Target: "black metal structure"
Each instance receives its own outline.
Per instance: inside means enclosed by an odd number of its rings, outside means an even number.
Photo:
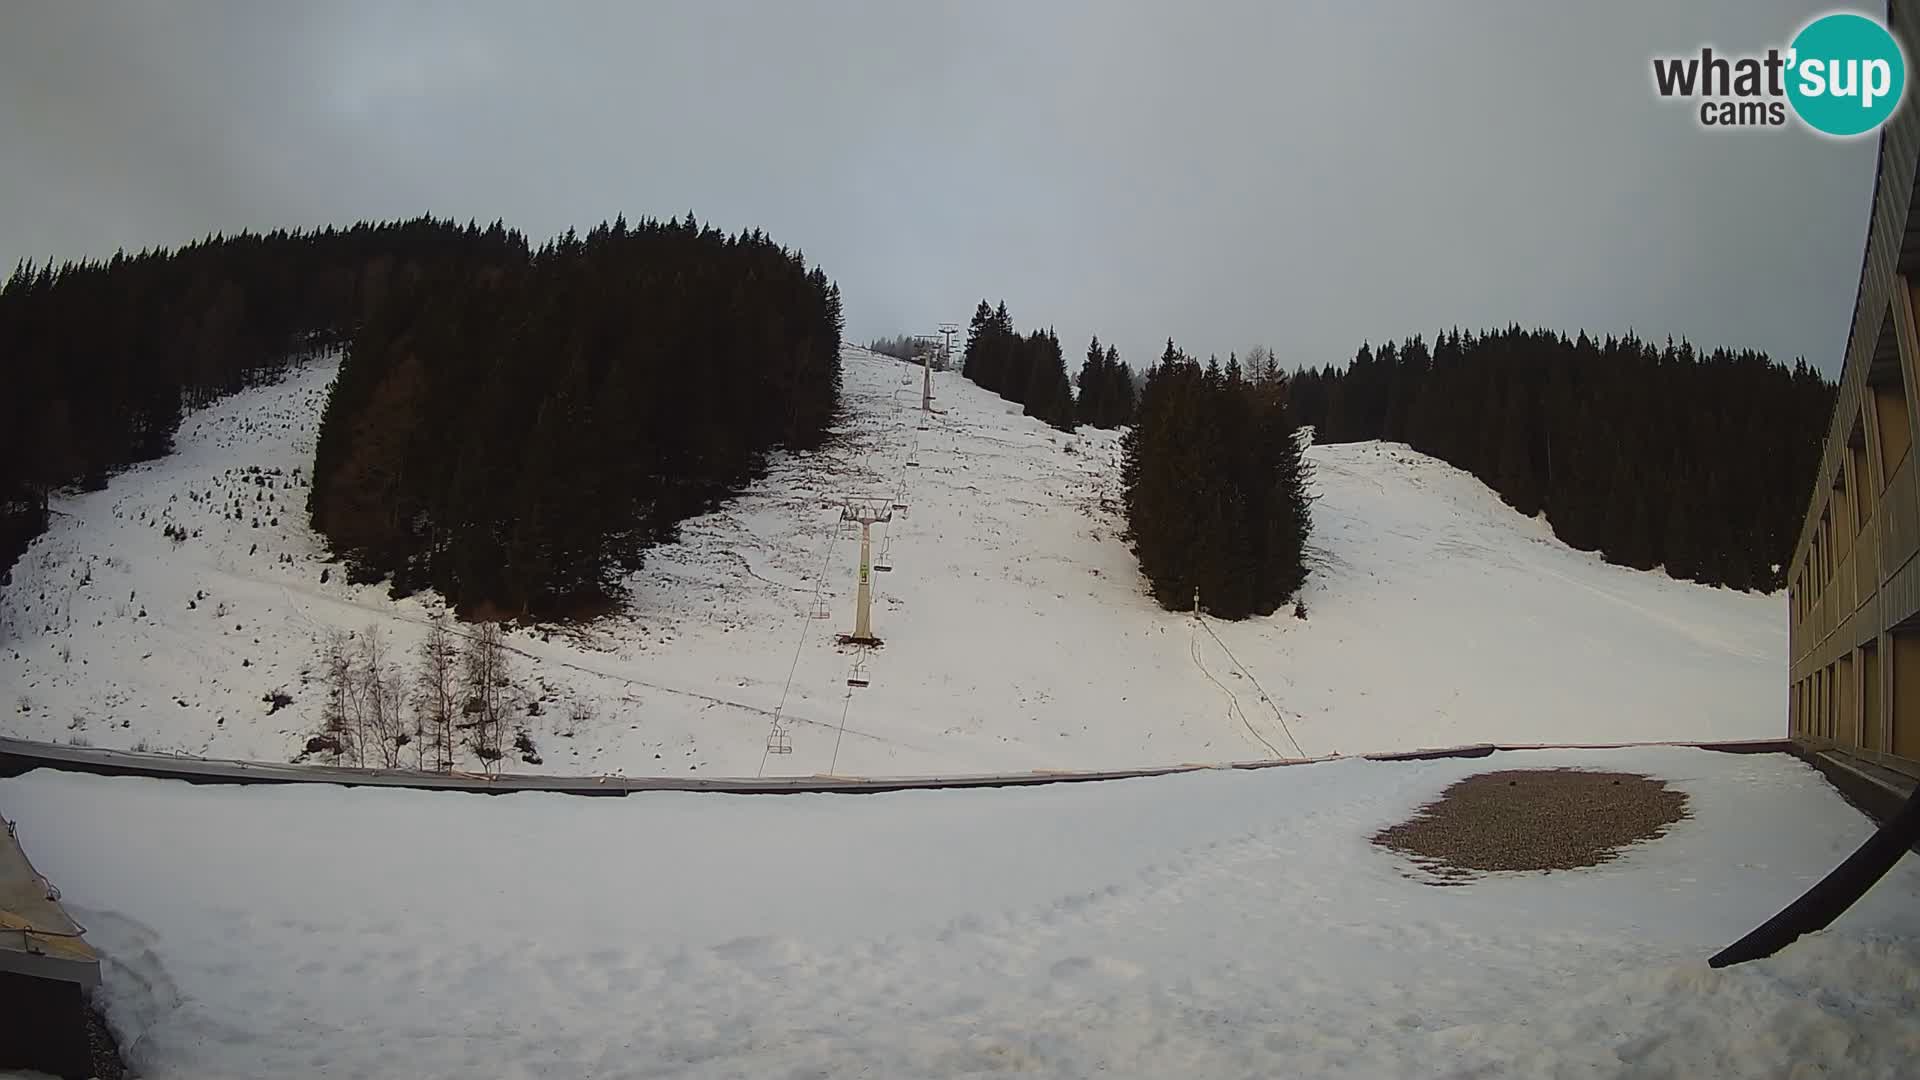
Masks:
[[[1709,959],[1710,967],[1721,968],[1771,956],[1804,935],[1826,928],[1881,879],[1920,837],[1920,789],[1916,789],[1899,812],[1885,823],[1856,852],[1794,902],[1741,939]]]

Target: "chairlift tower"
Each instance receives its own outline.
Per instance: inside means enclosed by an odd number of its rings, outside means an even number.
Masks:
[[[871,630],[871,524],[889,522],[892,511],[884,506],[850,503],[843,507],[842,520],[857,521],[861,526],[861,549],[856,599],[856,619],[854,633],[840,636],[841,643],[862,646],[876,646],[881,643]]]
[[[923,413],[931,413],[931,364],[932,350],[930,349],[923,353],[923,383],[921,408]]]
[[[960,326],[956,323],[946,322],[939,325],[943,343],[943,362],[948,370],[953,370],[953,340],[960,331]]]
[[[952,339],[959,329],[958,324],[950,323],[940,323],[941,349],[944,369],[952,370]],[[925,378],[922,407],[923,414],[930,414],[934,411],[931,406],[930,371],[930,361]]]

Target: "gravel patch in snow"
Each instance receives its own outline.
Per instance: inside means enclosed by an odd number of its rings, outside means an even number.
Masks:
[[[1565,870],[1598,865],[1617,857],[1628,846],[1657,838],[1687,814],[1687,796],[1660,780],[1632,773],[1569,769],[1529,770],[1485,772],[1451,784],[1438,799],[1422,807],[1411,819],[1375,834],[1374,843],[1409,856],[1444,882],[1482,872]]]

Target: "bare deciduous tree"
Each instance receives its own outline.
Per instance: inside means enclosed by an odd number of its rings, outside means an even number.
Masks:
[[[463,692],[466,699],[463,708],[468,735],[467,743],[488,775],[496,774],[503,756],[502,737],[506,707],[506,689],[510,684],[502,633],[497,622],[483,622],[468,639],[463,658]]]
[[[336,766],[345,757],[358,758],[359,704],[358,681],[351,632],[337,628],[330,631],[323,642],[322,655],[327,699],[322,718],[322,730],[330,739],[332,753]]]
[[[380,762],[385,768],[399,768],[402,749],[409,739],[404,720],[404,698],[400,672],[393,662],[383,634],[377,626],[369,626],[361,640],[359,663],[360,691],[363,719],[363,742],[372,742],[377,749]]]
[[[1263,345],[1254,345],[1247,353],[1246,370],[1249,380],[1261,385],[1268,385],[1278,381],[1279,373],[1277,360],[1272,351]]]
[[[446,772],[452,769],[454,748],[453,727],[459,708],[460,659],[456,642],[443,620],[435,619],[419,649],[414,691],[414,712],[419,739],[416,755],[418,766],[424,768],[427,760],[436,771]]]

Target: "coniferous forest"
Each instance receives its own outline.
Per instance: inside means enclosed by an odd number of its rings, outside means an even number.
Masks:
[[[1270,614],[1299,591],[1307,572],[1305,547],[1311,527],[1308,474],[1296,425],[1288,413],[1286,379],[1268,368],[1248,375],[1232,357],[1224,370],[1213,360],[1203,367],[1169,343],[1159,362],[1148,372],[1132,427],[1122,436],[1124,500],[1132,546],[1157,601],[1168,610],[1191,610],[1197,590],[1202,610],[1223,620]]]
[[[1297,593],[1306,576],[1305,545],[1311,526],[1306,466],[1287,405],[1287,381],[1270,360],[1254,372],[1243,372],[1237,360],[1203,367],[1169,343],[1137,394],[1135,377],[1114,348],[1091,338],[1079,371],[1077,397],[1069,386],[1058,339],[1051,331],[1017,334],[1004,301],[996,308],[981,300],[969,326],[963,376],[1023,406],[1025,413],[1069,432],[1079,423],[1104,429],[1133,425],[1122,438],[1124,498],[1131,544],[1158,603],[1171,610],[1190,610],[1197,587],[1207,613],[1226,620],[1271,613]]]
[[[525,240],[497,224],[489,228],[423,219],[346,228],[212,237],[178,249],[115,255],[111,260],[17,267],[0,290],[0,360],[7,390],[0,398],[0,581],[27,544],[46,527],[47,493],[69,485],[97,491],[112,472],[168,453],[182,413],[272,376],[290,360],[343,339],[397,288],[445,264],[469,266],[525,259]]]
[[[838,407],[841,318],[838,286],[757,231],[730,237],[687,220],[603,225],[582,239],[571,233],[534,252],[519,232],[432,220],[214,238],[176,250],[15,271],[0,291],[0,355],[9,391],[0,401],[0,568],[8,567],[46,525],[48,492],[71,485],[97,491],[115,470],[168,453],[183,412],[277,375],[290,362],[343,342],[349,345],[320,426],[309,511],[360,581],[392,575],[396,593],[433,585],[468,612],[516,615],[585,612],[612,599],[645,550],[756,474],[768,449],[818,447]]]
[[[1324,444],[1377,439],[1402,442],[1474,474],[1522,514],[1544,513],[1558,536],[1572,547],[1601,552],[1611,562],[1642,569],[1663,566],[1672,577],[1740,589],[1778,590],[1797,535],[1832,404],[1834,386],[1802,361],[1789,368],[1754,352],[1699,352],[1685,342],[1659,347],[1631,336],[1599,340],[1515,327],[1479,333],[1447,332],[1429,345],[1420,338],[1361,349],[1349,368],[1301,371],[1290,380],[1294,413]]]
[[[1063,431],[1072,431],[1076,423],[1076,404],[1058,338],[1050,331],[1033,331],[1024,336],[1017,333],[1003,301],[995,311],[982,299],[970,323],[962,367],[964,377],[1014,403],[1023,404],[1024,413]]]
[[[922,337],[903,335],[875,338],[867,347],[869,351],[914,364],[925,362],[935,370],[946,370],[946,362],[942,355],[938,344]]]
[[[310,504],[313,520],[363,580],[391,574],[397,594],[429,586],[481,617],[587,615],[614,598],[649,546],[673,539],[679,521],[707,510],[760,472],[770,449],[814,449],[824,441],[839,404],[842,316],[838,286],[757,231],[728,237],[689,218],[684,221],[603,224],[581,239],[571,232],[507,267],[449,268],[395,294],[356,333],[322,418]]]
[[[1109,346],[1103,350],[1095,335],[1090,341],[1078,378],[1078,393],[1075,416],[1079,424],[1108,429],[1119,427],[1132,422],[1135,406],[1135,390],[1133,374],[1121,361],[1117,348]]]

